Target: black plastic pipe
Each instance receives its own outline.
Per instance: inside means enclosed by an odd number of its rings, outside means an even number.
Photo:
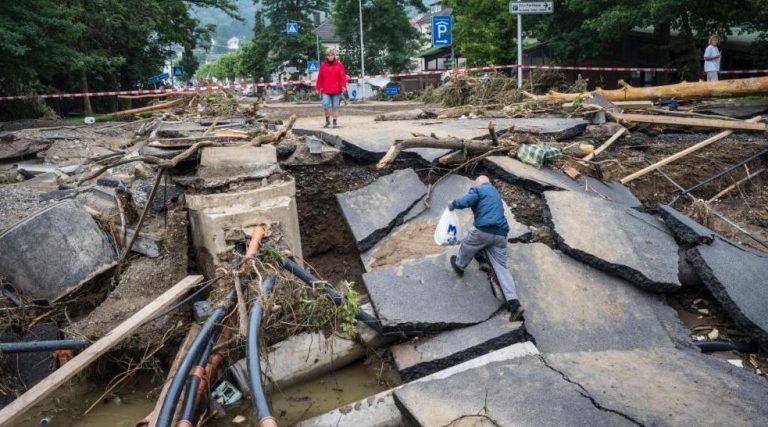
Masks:
[[[172,381],[159,412],[156,427],[170,427],[177,404],[182,391],[183,386],[192,367],[206,347],[211,338],[215,327],[223,318],[228,308],[232,303],[236,296],[235,290],[231,289],[227,295],[225,304],[215,309],[211,315],[203,325],[200,331],[190,346],[189,350],[180,364],[178,369]]]
[[[90,344],[86,341],[77,339],[71,339],[67,340],[50,340],[40,341],[20,342],[0,343],[0,353],[14,353],[37,352],[50,351],[64,349],[70,349],[79,350],[85,348]]]
[[[252,400],[258,419],[260,420],[271,415],[262,381],[260,363],[259,338],[261,321],[263,309],[259,300],[257,298],[251,307],[248,329],[246,351],[246,356],[248,373]],[[270,294],[275,282],[275,275],[271,273],[262,284],[262,289],[265,295]]]
[[[297,277],[306,283],[312,285],[322,281],[317,278],[299,266],[296,262],[286,256],[282,263],[283,267]],[[364,311],[360,310],[357,314],[356,318],[379,333],[383,333],[383,329],[380,321]],[[332,299],[336,305],[342,305],[346,303],[345,297],[329,286],[324,286],[323,289]]]
[[[190,425],[194,425],[194,418],[197,401],[198,390],[200,386],[201,379],[198,375],[190,374],[185,390],[186,392],[185,398],[182,404],[182,410],[179,417],[179,424],[185,421]],[[198,360],[196,366],[204,371],[205,366],[212,352],[214,344],[213,336],[204,350]]]
[[[756,353],[759,349],[758,345],[754,342],[744,342],[722,341],[704,341],[695,343],[703,352],[726,351],[730,351],[732,350],[744,353]]]

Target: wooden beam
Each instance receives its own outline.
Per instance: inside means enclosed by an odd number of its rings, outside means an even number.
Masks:
[[[642,123],[648,123],[698,127],[748,131],[766,131],[766,124],[762,123],[735,120],[711,119],[688,117],[675,117],[654,115],[634,114],[619,113],[621,114],[613,114],[616,119],[629,122]]]
[[[707,204],[712,203],[718,200],[723,196],[734,189],[739,185],[757,176],[766,171],[766,169],[764,168],[750,174],[733,184],[732,184],[721,191],[707,201]]]
[[[41,401],[74,376],[131,334],[147,321],[161,313],[186,292],[203,280],[203,276],[188,276],[105,335],[52,374],[20,396],[0,411],[0,426],[9,426],[21,416],[30,408]]]
[[[582,160],[588,161],[592,160],[595,156],[611,146],[614,143],[624,134],[628,132],[627,129],[622,127],[604,143],[599,147],[593,151],[593,152],[582,158]]]
[[[681,151],[677,153],[625,177],[620,180],[621,184],[626,184],[648,173],[685,156],[733,134],[734,130],[726,130],[714,136]],[[761,116],[757,116],[745,121],[749,123],[758,123],[762,118]]]
[[[111,116],[131,115],[140,113],[162,109],[171,108],[178,106],[184,103],[185,99],[181,98],[183,99],[179,99],[158,104],[150,106],[132,109],[119,111],[111,114]]]
[[[644,101],[611,101],[615,106],[621,109],[640,108],[653,108],[655,104],[651,101]],[[568,110],[576,109],[573,102],[568,102],[563,104],[562,103],[562,108]]]

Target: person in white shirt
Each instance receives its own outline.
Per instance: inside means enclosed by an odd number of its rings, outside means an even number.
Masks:
[[[718,47],[720,40],[716,34],[709,37],[709,44],[705,50],[703,60],[704,58],[704,70],[707,76],[707,81],[718,81],[718,74],[720,69],[721,53]]]

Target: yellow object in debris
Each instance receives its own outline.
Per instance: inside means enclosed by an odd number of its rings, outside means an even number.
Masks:
[[[583,155],[587,155],[591,154],[594,150],[594,145],[584,143],[579,145],[579,147]]]

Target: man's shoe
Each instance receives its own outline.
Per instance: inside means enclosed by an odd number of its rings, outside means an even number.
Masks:
[[[332,128],[337,129],[335,128],[339,128],[339,125],[334,123],[332,126]]]
[[[462,278],[464,274],[464,270],[458,266],[457,262],[456,264],[457,259],[457,255],[456,257],[455,255],[450,257],[450,263],[453,269],[456,273],[458,275]]]
[[[512,322],[519,320],[522,316],[524,312],[518,300],[517,299],[507,300],[507,307],[511,315],[509,320]]]
[[[330,123],[325,123],[323,127],[324,128],[328,128],[330,127]]]

